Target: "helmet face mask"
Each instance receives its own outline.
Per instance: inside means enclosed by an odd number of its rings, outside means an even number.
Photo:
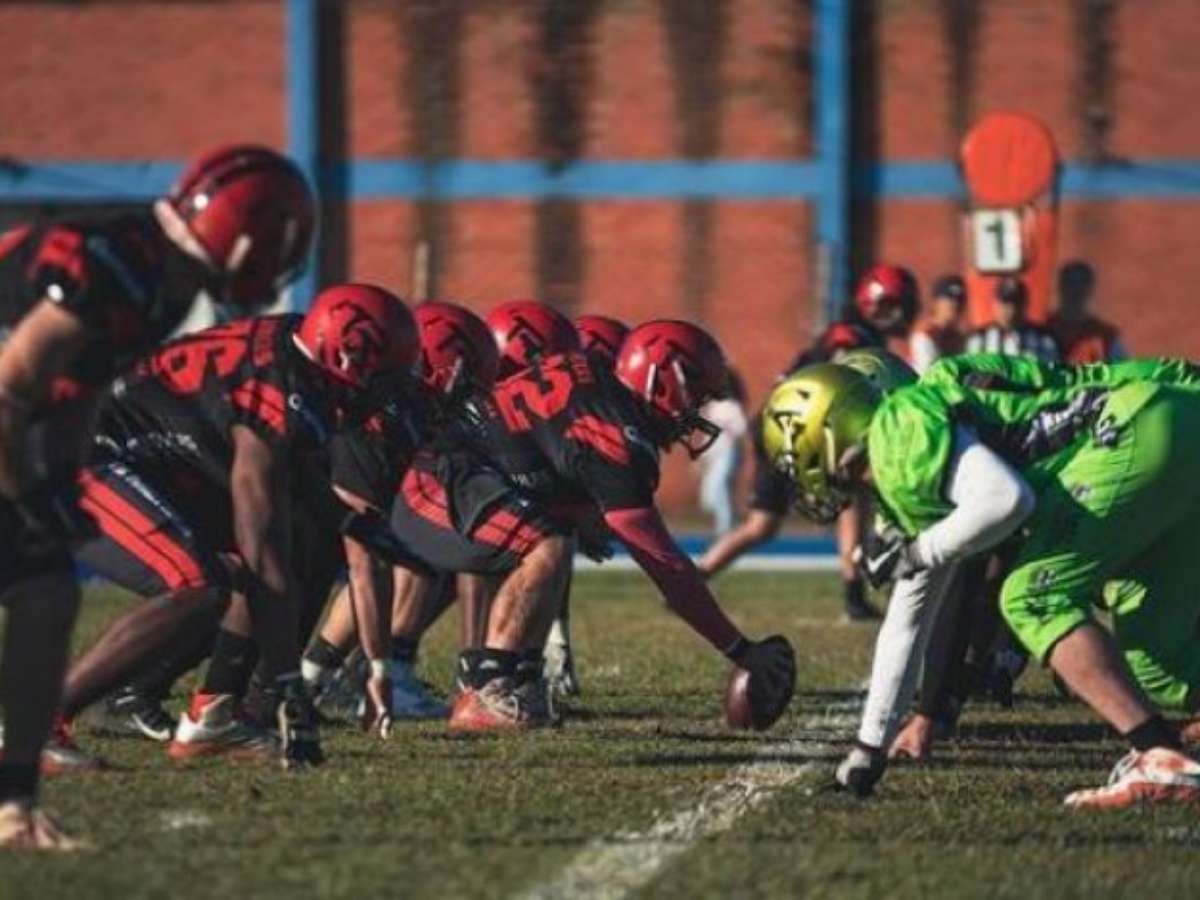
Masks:
[[[653,320],[633,329],[623,343],[614,370],[618,380],[642,401],[651,418],[659,427],[658,442],[665,449],[678,442],[694,458],[706,451],[720,434],[720,429],[700,415],[699,410],[707,401],[726,395],[728,383],[728,369],[722,349],[707,332],[692,323],[674,320]]]

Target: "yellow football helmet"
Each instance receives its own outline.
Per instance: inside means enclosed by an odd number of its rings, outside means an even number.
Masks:
[[[867,377],[877,389],[883,393],[889,393],[899,388],[916,382],[918,378],[917,373],[900,357],[882,348],[863,348],[844,352],[834,356],[834,362],[853,368]]]
[[[861,371],[840,364],[822,363],[800,369],[778,385],[771,394],[764,408],[762,422],[764,447],[773,465],[789,476],[795,489],[794,504],[801,513],[819,522],[831,522],[851,501],[851,486],[845,478],[846,466],[864,451],[868,429],[882,394]]]

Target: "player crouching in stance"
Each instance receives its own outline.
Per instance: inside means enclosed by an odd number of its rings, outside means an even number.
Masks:
[[[416,355],[415,325],[401,300],[371,285],[345,284],[322,291],[306,316],[284,315],[241,320],[173,341],[115,383],[98,425],[94,457],[83,477],[83,507],[97,519],[101,535],[82,546],[78,556],[106,578],[156,602],[139,606],[117,621],[70,671],[62,710],[69,717],[121,684],[201,621],[208,629],[212,607],[229,605],[217,634],[207,675],[175,732],[169,752],[177,758],[223,753],[283,756],[286,765],[321,762],[315,719],[299,676],[299,605],[289,544],[291,499],[302,486],[295,483],[310,457],[321,454],[335,429],[360,408],[375,377],[411,369]],[[243,722],[237,707],[260,652],[278,703],[279,738]]]
[[[712,427],[696,413],[701,404],[724,389],[726,362],[717,343],[702,329],[685,322],[657,321],[637,327],[623,344],[614,375],[578,351],[550,355],[497,384],[491,395],[468,403],[457,429],[449,429],[435,453],[419,454],[407,474],[393,510],[392,525],[403,542],[432,565],[451,571],[503,574],[504,578],[491,606],[483,646],[464,650],[460,658],[460,692],[451,714],[450,727],[457,730],[519,730],[553,723],[542,675],[542,648],[572,563],[573,532],[599,517],[657,584],[671,609],[731,660],[751,673],[751,694],[762,722],[772,722],[782,714],[794,690],[795,668],[791,646],[781,636],[754,643],[746,639],[720,609],[689,558],[676,546],[654,505],[660,452],[679,442],[698,454],[712,441]]]
[[[0,322],[9,333],[0,356],[0,513],[5,537],[0,542],[0,598],[8,608],[0,699],[5,711],[4,763],[0,764],[0,846],[63,849],[76,847],[36,805],[39,764],[60,694],[68,642],[79,599],[70,550],[95,527],[79,507],[74,472],[90,440],[95,405],[109,380],[177,329],[201,289],[219,302],[247,311],[272,298],[272,291],[289,280],[307,255],[315,219],[312,195],[296,167],[265,147],[236,146],[210,151],[189,167],[170,195],[145,211],[103,219],[18,227],[0,236]]]
[[[877,647],[859,738],[837,770],[837,783],[861,795],[869,793],[885,769],[885,752],[911,696],[923,644],[957,562],[986,551],[1023,528],[1023,541],[1001,589],[1001,611],[1017,637],[1133,746],[1105,787],[1072,793],[1065,801],[1074,807],[1118,807],[1140,802],[1174,802],[1200,799],[1200,765],[1180,751],[1179,736],[1156,711],[1147,695],[1161,704],[1183,706],[1200,681],[1192,573],[1200,529],[1200,478],[1178,478],[1200,459],[1200,393],[1167,382],[1173,367],[1150,364],[1140,369],[1100,372],[1089,378],[1064,377],[1041,388],[993,383],[981,390],[957,381],[925,380],[882,398],[861,375],[838,365],[821,365],[802,370],[776,388],[768,403],[763,437],[776,464],[789,473],[805,501],[831,515],[860,493],[872,491],[890,527],[864,543],[862,565],[873,581],[896,581]],[[1124,600],[1113,607],[1116,640],[1091,619],[1089,607],[1114,585],[1124,590]],[[1127,652],[1122,661],[1123,636],[1136,636]]]

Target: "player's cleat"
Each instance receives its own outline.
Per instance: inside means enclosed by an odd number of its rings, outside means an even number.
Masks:
[[[844,609],[844,616],[846,620],[855,622],[878,621],[882,619],[882,613],[867,600],[861,597],[847,597]]]
[[[1117,763],[1104,787],[1073,792],[1064,799],[1065,805],[1076,809],[1101,808],[1121,808],[1148,803],[1192,803],[1200,800],[1200,763],[1184,754],[1167,748],[1158,747],[1145,751],[1131,751]]]
[[[551,640],[545,646],[545,663],[544,674],[552,692],[565,697],[578,697],[581,692],[578,676],[575,669],[571,645],[567,642],[558,642]]]
[[[94,731],[111,736],[141,736],[153,741],[164,742],[171,741],[177,722],[163,707],[161,701],[141,694],[131,687],[125,687],[95,706],[87,721]]]
[[[367,660],[360,654],[354,653],[340,669],[314,682],[305,682],[317,711],[326,718],[356,723],[361,717],[365,708],[364,684],[367,676]]]
[[[392,660],[390,677],[392,688],[391,708],[393,720],[423,720],[446,719],[451,711],[448,705],[435,696],[430,686],[417,677],[412,663]]]
[[[520,693],[510,677],[498,677],[489,681],[481,688],[465,688],[459,693],[450,712],[449,727],[451,731],[484,732],[511,732],[527,730],[535,726],[527,698]]]
[[[198,693],[193,696],[190,708],[181,717],[173,739],[168,746],[168,754],[173,760],[184,761],[202,757],[223,755],[238,758],[267,759],[276,760],[280,755],[280,745],[276,736],[246,721],[239,715],[235,698],[228,694],[209,695]]]
[[[0,804],[0,849],[68,852],[90,848],[89,843],[70,836],[55,819],[43,810],[20,801]]]
[[[83,750],[74,741],[70,725],[64,720],[58,718],[42,751],[40,762],[41,774],[48,776],[101,771],[107,767],[102,759]],[[0,760],[3,756],[2,750],[4,739],[3,726],[0,726]]]
[[[278,677],[275,682],[275,689],[281,698],[276,714],[281,748],[281,762],[286,771],[318,766],[324,763],[325,759],[320,743],[318,716],[299,672]]]

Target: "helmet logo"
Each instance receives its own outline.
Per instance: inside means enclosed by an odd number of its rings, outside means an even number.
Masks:
[[[380,325],[356,304],[350,301],[343,301],[333,306],[333,313],[346,313],[346,319],[341,329],[341,338],[337,351],[337,367],[340,371],[347,372],[369,373],[384,353],[386,335]]]
[[[532,357],[544,348],[544,343],[536,328],[532,325],[520,314],[513,317],[515,323],[508,335],[509,341],[520,341],[527,357]]]

